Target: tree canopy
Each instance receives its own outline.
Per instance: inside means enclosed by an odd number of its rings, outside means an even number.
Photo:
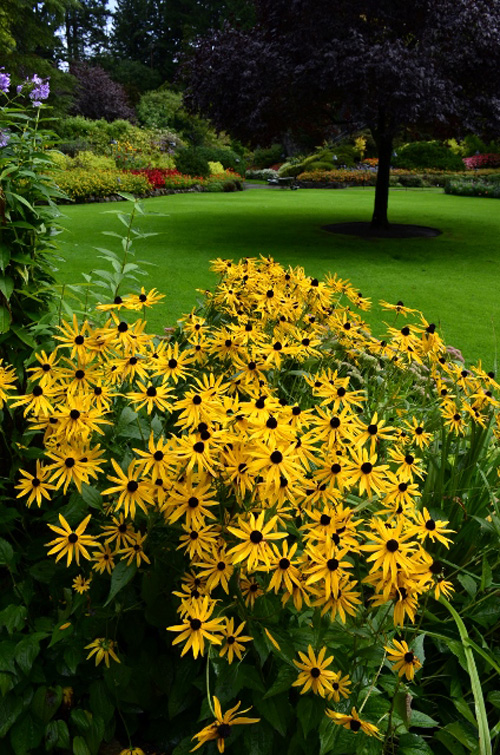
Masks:
[[[191,108],[210,118],[218,129],[226,129],[243,140],[261,144],[280,137],[286,132],[315,128],[327,136],[334,127],[353,130],[363,127],[371,129],[379,151],[379,169],[373,225],[386,225],[389,172],[393,140],[401,126],[424,127],[438,132],[447,127],[497,131],[500,127],[500,85],[498,74],[500,59],[500,0],[414,0],[410,3],[386,0],[295,0],[256,0],[257,24],[248,31],[228,26],[202,39],[184,70],[187,84],[186,101]]]

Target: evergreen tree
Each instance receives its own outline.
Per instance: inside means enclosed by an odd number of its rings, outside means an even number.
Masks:
[[[66,8],[64,23],[65,41],[68,62],[75,61],[87,58],[92,58],[101,53],[107,44],[107,20],[110,14],[107,8],[107,0],[79,0]]]

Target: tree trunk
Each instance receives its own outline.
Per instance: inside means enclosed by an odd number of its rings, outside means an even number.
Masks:
[[[371,222],[372,228],[387,228],[389,223],[387,214],[389,191],[390,168],[393,149],[393,133],[378,133],[374,135],[378,150],[378,169],[375,194],[374,210]]]

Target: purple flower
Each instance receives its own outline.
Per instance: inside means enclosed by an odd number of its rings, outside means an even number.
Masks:
[[[48,78],[43,79],[36,74],[34,74],[30,82],[34,85],[32,90],[29,94],[29,97],[32,101],[34,107],[40,107],[42,103],[42,100],[46,100],[50,93],[50,87],[48,82]]]
[[[6,147],[10,139],[10,135],[8,132],[0,130],[0,148]]]
[[[0,70],[0,91],[6,93],[7,93],[8,90],[10,86],[10,74],[2,72],[5,70],[4,69],[3,66]]]

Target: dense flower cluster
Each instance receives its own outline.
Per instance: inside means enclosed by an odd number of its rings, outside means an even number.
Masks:
[[[482,430],[495,414],[496,434],[500,432],[496,381],[479,366],[468,370],[451,359],[434,325],[401,302],[380,304],[393,320],[386,341],[372,335],[362,316],[371,303],[347,281],[330,274],[323,281],[307,276],[302,268],[284,268],[269,257],[236,262],[218,259],[212,265],[220,280],[203,315],[194,312],[183,318],[178,336],[166,340],[147,335],[142,317],[131,323],[125,314],[139,313],[163,298],[154,290],[116,298],[97,307],[108,318],[101,326],[89,320],[62,323],[53,353],[37,352],[26,394],[9,397],[14,378],[12,369],[0,367],[1,399],[23,409],[31,433],[43,438],[45,458],[21,473],[17,495],[29,505],[53,506],[59,522],[48,525],[56,537],[47,541],[50,556],[89,568],[73,586],[80,593],[92,591],[95,581],[109,579],[120,562],[147,569],[153,555],[151,543],[166,536],[185,557],[185,568],[178,585],[178,621],[167,628],[183,654],[217,653],[230,664],[240,660],[263,630],[279,655],[280,640],[273,637],[273,621],[264,619],[258,608],[265,595],[274,600],[294,626],[304,612],[349,626],[361,613],[383,607],[393,621],[386,644],[400,628],[415,623],[422,601],[453,593],[440,559],[454,535],[440,501],[426,495],[427,461],[442,442],[462,441],[466,433]],[[351,699],[352,672],[349,663],[320,643],[307,649],[298,643],[295,686],[329,700],[328,715],[339,726],[378,737],[378,727],[359,717]],[[90,488],[103,496],[102,512],[97,504],[81,521],[70,524],[57,508],[66,493]],[[141,429],[131,451],[116,457],[106,451],[106,435],[121,411]],[[422,665],[409,638],[386,645],[387,665],[411,681]],[[217,738],[220,752],[230,723],[216,705],[216,722],[198,733],[199,744]],[[109,638],[100,637],[86,647],[97,661],[119,660],[119,650]],[[422,394],[421,404],[407,404],[408,385]],[[144,436],[143,422],[150,422],[150,432]]]
[[[486,153],[472,156],[472,157],[463,158],[463,162],[468,170],[474,170],[484,168],[496,168],[500,167],[500,153]]]
[[[355,169],[351,170],[345,169],[335,169],[333,170],[318,170],[306,171],[297,175],[297,180],[304,182],[313,182],[331,184],[336,184],[360,186],[366,186],[375,185],[376,179],[376,173],[368,170],[363,170]]]

